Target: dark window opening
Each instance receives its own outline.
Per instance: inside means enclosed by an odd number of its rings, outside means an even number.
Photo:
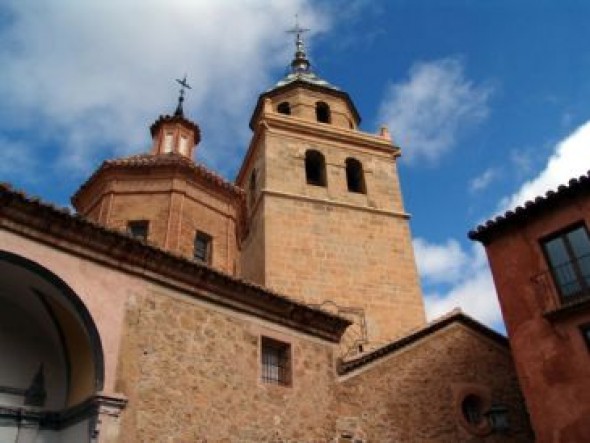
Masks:
[[[291,385],[291,346],[287,343],[282,342],[266,337],[261,337],[261,364],[262,372],[261,377],[263,382],[278,385]]]
[[[471,394],[466,396],[462,402],[461,406],[463,415],[465,419],[469,424],[474,425],[478,425],[481,421],[483,417],[482,408],[483,410],[483,404],[482,399],[475,395]]]
[[[346,161],[346,174],[348,191],[358,193],[366,193],[366,189],[362,164],[357,160],[349,157]]]
[[[326,123],[330,123],[331,121],[331,116],[330,109],[329,105],[324,102],[317,102],[316,105],[316,118],[318,122]]]
[[[543,247],[551,269],[552,276],[560,296],[563,303],[568,303],[576,300],[582,297],[590,296],[590,240],[585,226],[578,226],[551,238],[543,242]]]
[[[194,242],[194,259],[206,263],[210,263],[212,254],[212,237],[207,234],[203,232],[197,231]]]
[[[256,186],[257,186],[256,181],[256,169],[253,169],[251,173],[249,182],[248,199],[248,206],[251,211],[252,208],[255,200]]]
[[[306,179],[307,183],[312,185],[319,186],[326,186],[326,170],[325,159],[323,155],[319,152],[314,150],[306,151],[305,158],[305,165]]]
[[[288,102],[282,102],[277,106],[277,110],[278,112],[286,115],[290,115],[291,114],[291,110],[290,105]]]
[[[143,240],[143,241],[147,240],[149,231],[149,221],[145,220],[136,220],[127,222],[127,230],[128,234],[137,239]]]
[[[579,327],[583,338],[588,350],[590,351],[590,324],[586,324]]]

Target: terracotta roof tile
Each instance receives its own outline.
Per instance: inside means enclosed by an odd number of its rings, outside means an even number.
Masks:
[[[209,182],[240,197],[244,197],[244,191],[239,187],[202,165],[196,163],[191,159],[176,153],[170,153],[161,155],[145,154],[141,154],[115,159],[105,160],[101,165],[78,190],[71,199],[74,201],[83,189],[87,188],[98,176],[103,171],[112,168],[120,167],[139,168],[143,167],[174,166],[183,167],[208,181]]]
[[[351,321],[320,309],[312,307],[249,281],[231,275],[203,264],[169,252],[149,243],[132,237],[126,233],[105,227],[76,214],[72,214],[69,209],[48,204],[37,198],[30,197],[22,191],[14,190],[9,183],[0,183],[0,217],[11,218],[22,224],[30,215],[36,220],[35,225],[36,229],[49,230],[55,229],[70,242],[82,244],[89,249],[121,259],[118,255],[128,252],[137,259],[141,266],[156,273],[171,269],[176,272],[176,278],[184,274],[187,282],[199,281],[212,282],[225,290],[229,306],[240,304],[251,305],[253,310],[266,310],[271,319],[277,316],[283,318],[285,324],[297,324],[303,330],[308,329],[319,336],[337,341]],[[123,161],[135,162],[135,159]],[[247,296],[238,296],[242,292]]]
[[[459,308],[455,308],[450,312],[430,322],[423,327],[413,331],[406,335],[394,341],[352,360],[341,362],[338,368],[338,372],[341,376],[346,374],[387,356],[440,330],[453,323],[460,323],[473,329],[487,336],[502,345],[508,347],[508,341],[506,337],[498,333],[462,312]]]
[[[554,209],[556,204],[561,202],[568,198],[574,197],[590,191],[590,170],[587,174],[570,180],[567,185],[562,185],[558,186],[556,191],[550,190],[543,196],[539,196],[532,200],[526,201],[523,205],[507,211],[505,213],[487,221],[469,232],[468,237],[472,240],[476,240],[486,244],[493,235],[517,222],[521,222],[527,220],[531,215]]]

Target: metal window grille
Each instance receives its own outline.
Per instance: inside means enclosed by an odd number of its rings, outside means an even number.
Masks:
[[[290,344],[280,342],[262,336],[261,348],[262,378],[262,382],[279,385],[290,385]]]

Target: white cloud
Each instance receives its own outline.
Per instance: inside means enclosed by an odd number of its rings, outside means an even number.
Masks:
[[[492,278],[487,267],[483,267],[474,274],[463,280],[444,293],[432,292],[425,294],[425,299],[427,315],[428,319],[433,319],[445,314],[459,306],[465,313],[492,328],[502,330],[502,318],[499,305]]]
[[[440,245],[431,243],[421,238],[415,238],[413,244],[418,268],[421,276],[431,282],[451,282],[455,281],[461,276],[461,272],[468,262],[468,257],[456,240],[452,239]]]
[[[498,176],[498,171],[494,168],[488,168],[482,173],[476,177],[472,179],[469,184],[469,188],[470,192],[474,193],[486,189]]]
[[[422,159],[432,163],[436,161],[453,147],[460,133],[464,128],[485,118],[488,113],[488,100],[492,89],[488,86],[475,84],[464,76],[462,63],[458,59],[448,58],[435,61],[415,64],[410,71],[408,81],[390,85],[380,108],[380,120],[388,125],[396,142],[403,148],[404,157],[411,161]]]
[[[456,239],[450,239],[440,244],[430,243],[423,239],[419,238],[414,240],[414,245],[418,268],[425,291],[425,301],[428,320],[430,320],[445,314],[457,307],[461,308],[464,312],[491,327],[501,329],[501,315],[493,283],[483,249],[479,244],[473,244],[471,250],[464,250]]]
[[[14,140],[34,145],[41,140],[54,147],[53,160],[85,176],[98,159],[147,149],[149,145],[148,127],[160,113],[173,112],[178,89],[173,80],[187,73],[192,87],[186,101],[187,114],[202,126],[205,146],[211,146],[208,159],[216,166],[222,165],[231,170],[241,157],[235,153],[246,145],[248,135],[247,118],[259,93],[269,87],[275,79],[269,78],[272,70],[288,64],[293,48],[284,30],[292,26],[295,13],[300,13],[300,21],[317,32],[328,27],[325,18],[312,9],[308,0],[281,2],[269,0],[251,0],[246,2],[181,0],[135,2],[131,0],[92,2],[69,1],[51,2],[24,2],[13,0],[3,5],[7,19],[0,31],[0,97],[0,130],[5,133],[17,133],[29,139]]]
[[[554,190],[561,184],[566,184],[570,179],[586,174],[590,167],[589,157],[590,153],[590,120],[578,128],[571,134],[556,145],[543,170],[534,178],[526,182],[513,194],[502,199],[498,206],[498,212],[503,212],[522,204],[528,200],[532,200],[536,197],[544,195],[549,190]]]
[[[501,323],[501,317],[497,297],[483,249],[478,243],[474,243],[471,251],[464,251],[456,240],[450,239],[441,244],[433,244],[424,239],[416,239],[414,243],[418,266],[425,291],[425,299],[428,319],[435,318],[448,312],[457,306],[480,321],[497,329]],[[578,128],[556,145],[545,166],[536,177],[522,184],[516,192],[500,201],[498,208],[502,212],[543,194],[547,191],[567,182],[572,178],[586,174],[589,168],[588,155],[590,151],[590,121]],[[457,278],[444,280],[441,275],[452,275]],[[447,282],[447,287],[440,284]]]

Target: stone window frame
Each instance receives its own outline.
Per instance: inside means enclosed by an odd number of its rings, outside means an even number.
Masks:
[[[149,237],[149,227],[150,223],[149,220],[143,219],[138,220],[129,220],[127,223],[126,232],[132,237],[139,240],[147,241]]]
[[[213,250],[213,237],[205,232],[197,230],[195,234],[194,243],[193,255],[193,259],[202,263],[211,264],[212,260]]]

